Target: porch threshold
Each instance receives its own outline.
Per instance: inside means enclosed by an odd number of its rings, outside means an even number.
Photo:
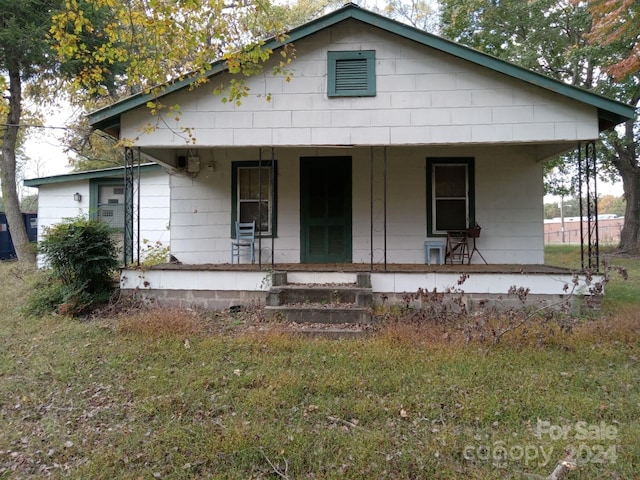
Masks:
[[[442,265],[416,264],[386,264],[352,263],[348,264],[336,263],[315,263],[303,264],[299,263],[257,264],[196,264],[166,263],[147,268],[148,270],[221,271],[252,272],[272,272],[279,271],[302,272],[334,272],[338,273],[346,272],[409,273],[467,273],[502,274],[508,273],[537,274],[570,274],[579,272],[563,267],[559,267],[542,264],[446,264]]]

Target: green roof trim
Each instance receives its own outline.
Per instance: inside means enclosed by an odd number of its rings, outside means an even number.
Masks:
[[[273,38],[265,43],[264,48],[274,50],[286,43],[292,43],[349,19],[356,20],[434,49],[525,82],[557,93],[564,96],[597,108],[600,122],[600,129],[603,130],[635,117],[634,107],[587,90],[567,84],[563,82],[489,55],[471,48],[388,18],[350,3],[337,10],[291,30],[284,43]],[[121,115],[143,105],[157,97],[152,94],[138,94],[87,115],[90,125],[99,130],[119,125]],[[195,78],[186,78],[168,84],[159,96],[162,97],[187,87],[195,83]],[[221,60],[214,63],[211,69],[206,75],[212,77],[226,70],[226,62]]]
[[[39,187],[43,185],[63,183],[77,181],[90,180],[104,178],[124,178],[124,167],[114,167],[103,169],[86,171],[74,172],[67,174],[57,175],[24,180],[24,185],[30,187]],[[150,163],[140,165],[140,169],[146,171],[159,170],[163,168],[158,164]]]

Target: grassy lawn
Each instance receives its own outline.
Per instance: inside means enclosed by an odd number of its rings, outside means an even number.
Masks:
[[[612,247],[602,247],[600,251],[601,265],[610,269],[610,281],[605,287],[605,294],[602,307],[604,314],[614,314],[622,309],[633,309],[640,306],[640,261],[636,258],[623,257],[614,255]],[[554,245],[545,247],[545,263],[558,266],[563,266],[577,270],[581,269],[580,252],[580,247],[564,245]],[[618,272],[619,267],[625,269],[628,274],[628,279],[624,279]]]
[[[555,330],[545,338],[544,347],[517,331],[488,352],[481,343],[467,343],[445,327],[394,325],[367,339],[343,341],[309,340],[246,328],[244,317],[230,318],[211,313],[175,311],[129,313],[128,317],[83,321],[57,316],[25,318],[15,311],[29,289],[25,274],[15,263],[0,264],[3,285],[0,304],[0,478],[9,478],[326,479],[464,479],[531,478],[531,474],[548,475],[572,446],[581,463],[568,479],[635,479],[640,458],[640,322],[636,313],[639,294],[640,260],[615,259],[627,268],[631,280],[613,279],[607,286],[607,299],[598,318],[586,319],[570,333]],[[550,251],[548,264],[563,256],[566,252]]]

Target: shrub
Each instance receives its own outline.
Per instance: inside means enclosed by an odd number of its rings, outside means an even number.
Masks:
[[[113,284],[113,273],[118,264],[116,247],[110,235],[110,228],[106,224],[81,217],[69,219],[46,229],[44,238],[39,245],[39,251],[44,255],[46,263],[49,268],[45,275],[35,287],[27,309],[30,313],[39,314],[56,309],[62,314],[77,315],[109,297]]]

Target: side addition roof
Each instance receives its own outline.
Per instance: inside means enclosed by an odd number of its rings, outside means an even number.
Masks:
[[[124,178],[124,167],[113,167],[103,169],[75,172],[64,174],[23,180],[24,185],[30,187],[39,187],[44,185],[70,182],[75,181],[89,180],[101,178]],[[159,170],[163,167],[154,163],[140,164],[141,171],[146,171]]]
[[[628,105],[581,88],[576,87],[467,47],[385,17],[361,8],[354,4],[348,4],[340,9],[305,24],[290,31],[286,40],[282,42],[272,38],[266,42],[265,48],[275,50],[287,43],[292,43],[349,19],[353,19],[445,53],[559,94],[597,108],[599,121],[599,127],[601,131],[633,118],[635,114],[635,108]],[[110,105],[88,115],[89,122],[94,128],[105,130],[118,129],[122,114],[144,105],[158,97],[141,93]],[[169,83],[160,95],[164,96],[188,87],[196,81],[193,77]],[[212,77],[226,70],[226,62],[221,60],[214,63],[207,76]]]

